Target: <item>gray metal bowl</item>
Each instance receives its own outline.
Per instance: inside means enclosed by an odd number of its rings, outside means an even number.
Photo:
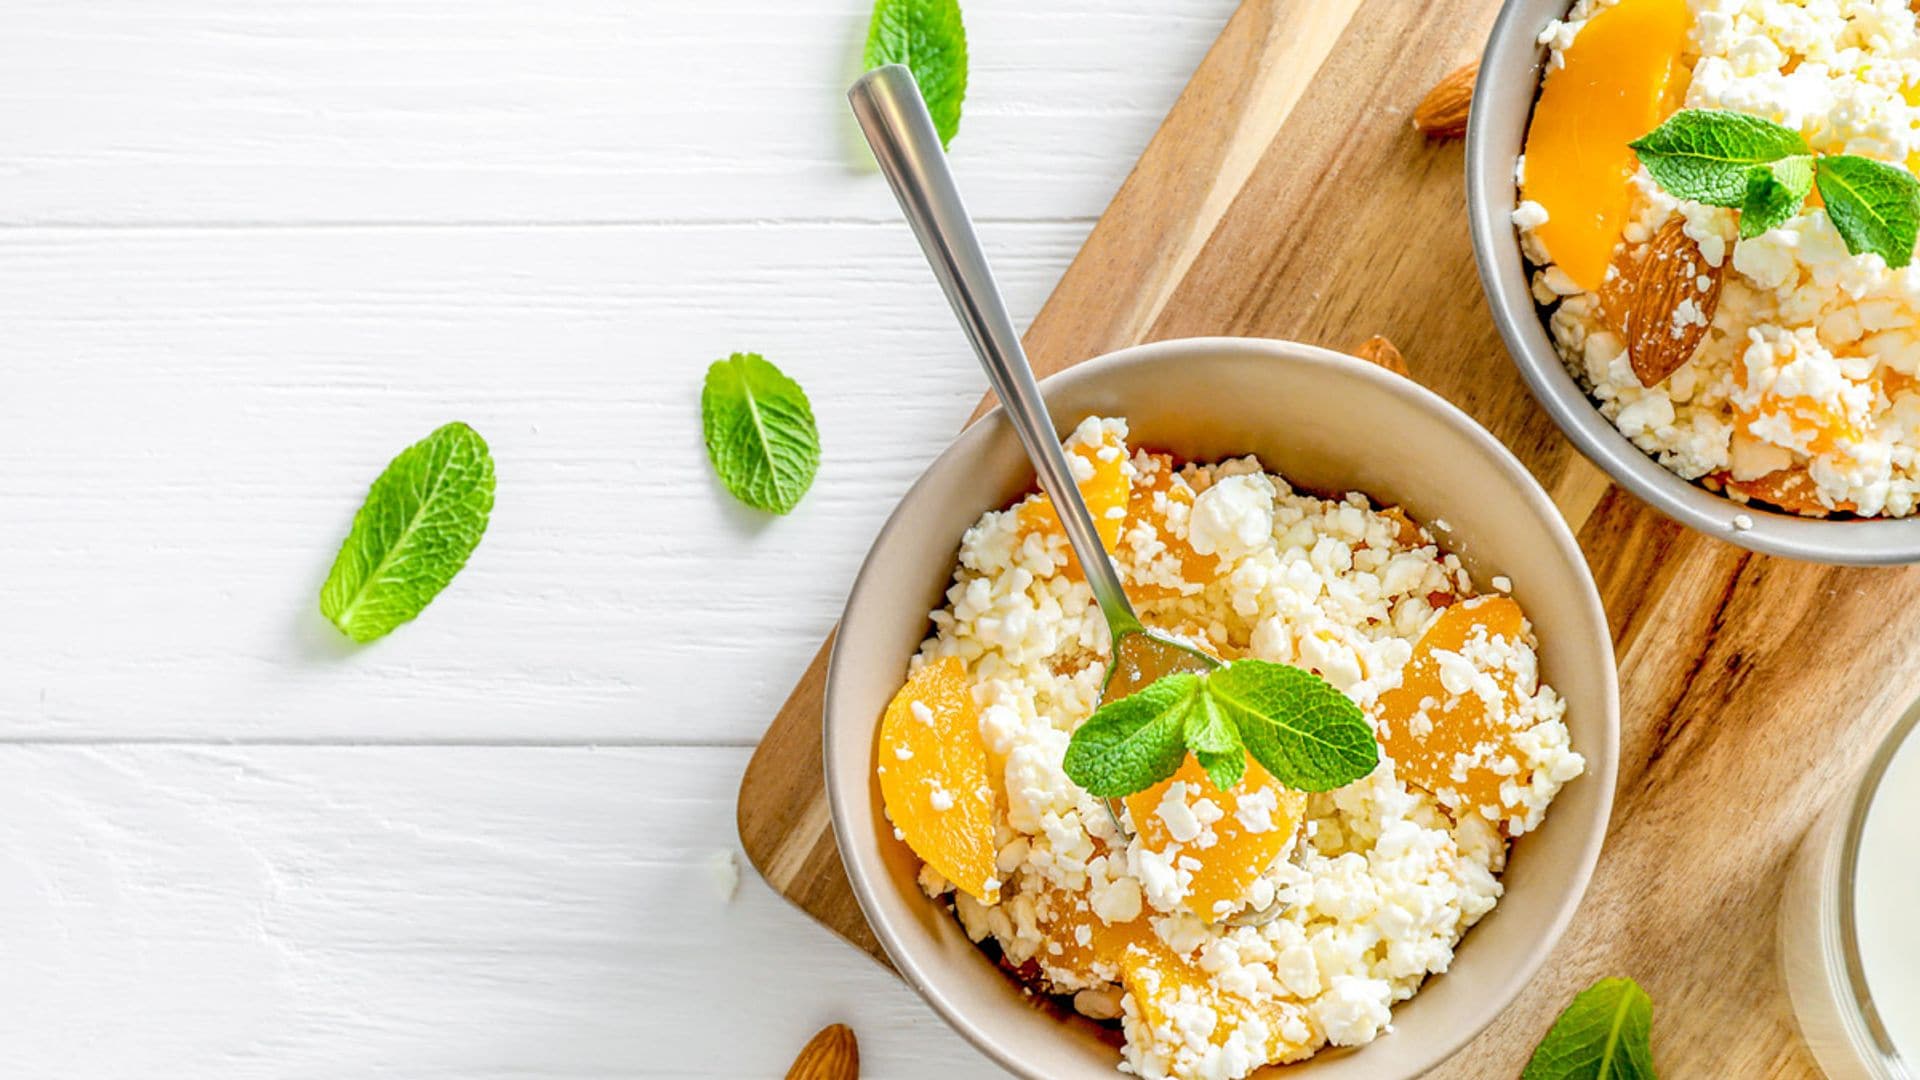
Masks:
[[[1633,444],[1606,419],[1562,365],[1532,296],[1511,213],[1516,206],[1515,161],[1521,150],[1548,51],[1535,40],[1546,24],[1565,13],[1571,0],[1507,0],[1491,34],[1476,85],[1467,140],[1467,204],[1473,247],[1491,311],[1512,357],[1535,396],[1571,441],[1617,482],[1661,512],[1694,529],[1758,552],[1826,563],[1880,565],[1920,562],[1920,517],[1895,520],[1823,520],[1804,518],[1735,502],[1673,474]]]

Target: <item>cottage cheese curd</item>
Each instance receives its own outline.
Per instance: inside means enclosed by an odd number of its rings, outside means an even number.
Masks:
[[[1816,199],[1783,225],[1751,239],[1738,239],[1736,211],[1673,199],[1641,169],[1631,182],[1633,211],[1621,243],[1636,249],[1677,214],[1707,265],[1724,268],[1724,287],[1707,335],[1692,358],[1655,387],[1641,386],[1628,362],[1617,313],[1562,272],[1536,233],[1548,220],[1547,208],[1528,201],[1513,213],[1525,252],[1538,267],[1532,284],[1564,363],[1623,434],[1673,472],[1745,500],[1750,496],[1804,513],[1903,516],[1914,513],[1920,471],[1920,266],[1891,270],[1877,254],[1851,255]],[[1686,0],[1692,18],[1682,63],[1691,70],[1684,106],[1751,113],[1797,128],[1818,153],[1862,155],[1911,168],[1920,149],[1920,32],[1906,0]],[[1579,0],[1541,35],[1560,67],[1588,21],[1620,0]],[[1683,306],[1674,321],[1704,321],[1703,313]]]
[[[929,897],[950,896],[962,926],[1033,990],[1069,997],[1079,1013],[1123,1027],[1124,1070],[1146,1077],[1240,1078],[1268,1063],[1306,1058],[1325,1045],[1361,1046],[1390,1029],[1392,1007],[1449,965],[1463,933],[1497,904],[1509,838],[1535,827],[1560,787],[1584,769],[1569,741],[1562,698],[1538,679],[1534,639],[1510,599],[1477,595],[1462,564],[1396,507],[1378,511],[1359,493],[1332,500],[1297,491],[1252,458],[1180,467],[1168,456],[1127,449],[1124,420],[1087,419],[1067,442],[1077,459],[1116,466],[1127,500],[1109,547],[1143,618],[1229,659],[1249,656],[1311,668],[1351,697],[1373,722],[1386,750],[1415,745],[1432,753],[1405,766],[1387,751],[1371,776],[1325,795],[1288,792],[1250,762],[1248,780],[1224,794],[1191,769],[1155,795],[1128,797],[1124,832],[1104,803],[1072,784],[1061,765],[1070,734],[1097,706],[1108,646],[1107,628],[1058,531],[1033,512],[1041,496],[984,516],[963,536],[953,582],[912,670],[963,664],[994,788],[992,881],[956,886],[928,868],[920,880]],[[1216,861],[1271,851],[1242,890],[1196,913],[1197,893],[1219,882]],[[1467,723],[1488,723],[1496,738],[1455,745],[1435,736]],[[1280,913],[1262,925],[1225,925],[1226,914],[1262,909]],[[1488,603],[1512,613],[1511,625],[1468,617]],[[1436,644],[1440,626],[1473,628]],[[1081,469],[1082,490],[1101,482]]]

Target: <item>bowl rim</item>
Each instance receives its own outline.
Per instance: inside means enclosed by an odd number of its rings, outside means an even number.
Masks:
[[[1547,19],[1565,15],[1571,0],[1505,0],[1481,58],[1466,138],[1466,207],[1473,250],[1485,297],[1507,351],[1535,398],[1579,451],[1619,484],[1664,515],[1707,535],[1756,552],[1821,563],[1873,566],[1920,562],[1920,516],[1825,521],[1734,502],[1670,471],[1630,441],[1608,420],[1564,367],[1533,300],[1511,213],[1518,198],[1514,176],[1518,151],[1504,148],[1518,108],[1522,131],[1536,101],[1547,48],[1536,40]]]
[[[1558,555],[1577,571],[1581,620],[1596,628],[1585,657],[1575,656],[1572,663],[1593,663],[1604,672],[1601,745],[1580,747],[1589,767],[1581,779],[1598,787],[1594,826],[1588,829],[1570,882],[1522,963],[1508,969],[1496,992],[1483,998],[1495,1006],[1483,1009],[1471,1023],[1454,1027],[1448,1038],[1436,1040],[1428,1061],[1411,1075],[1419,1075],[1454,1056],[1506,1010],[1532,980],[1557,945],[1585,897],[1611,825],[1619,756],[1619,675],[1610,629],[1589,565],[1556,506],[1525,466],[1494,436],[1462,410],[1414,380],[1330,349],[1278,339],[1209,336],[1164,340],[1122,348],[1085,361],[1039,381],[1043,394],[1126,366],[1175,363],[1196,353],[1239,352],[1294,363],[1342,367],[1382,393],[1406,399],[1434,414],[1489,455],[1506,481],[1518,489]],[[822,706],[822,757],[830,818],[841,863],[864,917],[896,971],[956,1032],[999,1065],[1028,1080],[1048,1080],[1019,1059],[953,1001],[899,943],[900,932],[888,918],[876,892],[885,873],[877,864],[870,869],[844,838],[851,836],[850,799],[871,799],[867,770],[849,778],[836,767],[833,747],[843,635],[836,635],[829,661]],[[998,405],[963,430],[923,471],[887,518],[861,564],[841,617],[851,622],[877,585],[870,575],[878,553],[902,526],[908,506],[933,474],[955,459],[972,455],[1005,419]]]

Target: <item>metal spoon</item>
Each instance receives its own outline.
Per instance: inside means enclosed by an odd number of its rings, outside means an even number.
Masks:
[[[1042,489],[1048,494],[1109,629],[1114,647],[1103,687],[1103,701],[1123,697],[1174,671],[1208,671],[1220,662],[1198,649],[1144,626],[1133,609],[1082,498],[1013,323],[961,199],[925,104],[906,66],[890,64],[863,75],[848,92],[853,111],[932,268],[1036,470]]]
[[[848,94],[856,118],[917,239],[1036,470],[1042,489],[1048,494],[1111,634],[1111,657],[1103,682],[1102,703],[1120,699],[1173,672],[1212,670],[1221,661],[1198,648],[1145,626],[1135,613],[1080,493],[1016,330],[964,206],[926,106],[908,68],[890,64],[867,73],[854,83]],[[1265,922],[1284,904],[1237,914],[1226,921],[1235,926]],[[1114,799],[1107,807],[1124,833],[1126,824]]]

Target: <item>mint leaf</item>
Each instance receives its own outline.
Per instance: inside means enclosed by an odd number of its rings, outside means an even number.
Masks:
[[[1813,158],[1805,155],[1794,155],[1750,170],[1745,194],[1740,208],[1739,233],[1742,239],[1755,237],[1786,222],[1798,213],[1812,187],[1814,176]]]
[[[1310,793],[1331,790],[1368,775],[1378,764],[1378,742],[1357,704],[1316,674],[1287,665],[1243,658],[1209,674],[1206,686],[1228,719],[1236,726],[1250,754],[1286,787]]]
[[[1229,790],[1241,781],[1249,753],[1285,787],[1311,792],[1330,790],[1369,774],[1378,762],[1378,743],[1357,705],[1317,675],[1282,664],[1242,658],[1205,674],[1179,673],[1161,678],[1142,691],[1100,707],[1072,736],[1063,761],[1067,776],[1094,796],[1112,798],[1142,791],[1176,772],[1190,749],[1217,789]]]
[[[1649,1041],[1652,1009],[1651,997],[1630,978],[1602,979],[1577,995],[1561,1014],[1537,1048],[1524,1071],[1521,1080],[1656,1080]]]
[[[1194,751],[1221,754],[1241,748],[1241,741],[1236,729],[1228,722],[1211,694],[1203,694],[1198,696],[1185,718],[1184,733],[1185,746]]]
[[[1207,775],[1210,782],[1216,790],[1224,792],[1236,787],[1243,778],[1247,757],[1246,751],[1237,745],[1232,750],[1223,752],[1212,752],[1194,751],[1195,758]]]
[[[1073,734],[1063,759],[1063,769],[1071,780],[1096,797],[1117,798],[1146,789],[1177,772],[1186,755],[1185,719],[1201,692],[1201,676],[1179,672],[1162,678],[1140,691],[1101,706]]]
[[[1841,155],[1820,158],[1817,164],[1817,183],[1828,214],[1851,254],[1878,253],[1892,269],[1910,264],[1920,223],[1920,181],[1904,169],[1864,157]]]
[[[445,425],[397,455],[374,482],[339,551],[319,596],[322,613],[355,642],[370,642],[417,616],[463,567],[486,529],[495,491],[494,465],[485,442],[471,427],[457,422]]]
[[[758,354],[736,353],[725,360],[717,361],[708,369],[701,401],[704,436],[711,463],[722,482],[737,499],[758,509],[779,514],[790,513],[810,487],[820,462],[820,441],[809,401],[799,385]]]
[[[1789,157],[1811,155],[1812,151],[1797,131],[1758,116],[1722,110],[1690,109],[1677,112],[1651,133],[1629,144],[1660,187],[1675,197],[1723,207],[1739,207],[1744,204],[1751,168]]]
[[[1187,714],[1184,723],[1185,744],[1208,775],[1209,779],[1217,790],[1226,791],[1236,786],[1244,775],[1246,753],[1237,728],[1227,719],[1211,693],[1202,693]]]
[[[904,64],[910,69],[929,110],[944,148],[957,134],[968,81],[968,54],[965,30],[957,0],[875,0],[862,62],[867,70],[890,64]]]

